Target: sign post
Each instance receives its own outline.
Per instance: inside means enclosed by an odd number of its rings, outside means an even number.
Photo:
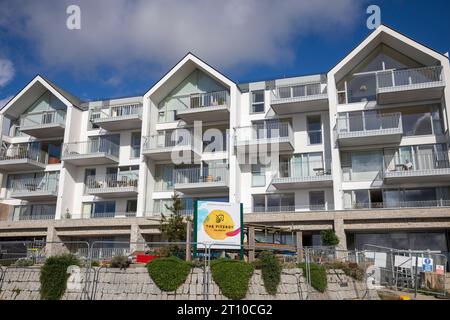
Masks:
[[[212,249],[218,249],[239,250],[241,259],[243,259],[244,253],[243,242],[244,238],[243,227],[243,208],[242,204],[236,203],[214,202],[206,201],[196,201],[194,204],[194,241],[196,244],[194,247],[194,254],[197,255],[198,249],[208,246]]]

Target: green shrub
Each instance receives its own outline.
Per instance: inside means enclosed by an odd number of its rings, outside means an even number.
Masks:
[[[165,257],[163,258],[157,258],[148,263],[147,266],[148,271],[151,278],[159,288],[163,291],[174,291],[184,283],[191,270],[191,264],[176,257]]]
[[[363,281],[365,277],[365,270],[357,264],[356,263],[344,262],[331,262],[333,263],[328,263],[324,266],[329,269],[339,269],[343,271],[346,275],[358,281]]]
[[[327,279],[326,268],[323,266],[318,264],[312,263],[310,264],[311,286],[318,291],[324,293],[327,287]],[[307,271],[306,268],[306,263],[302,263],[298,265],[303,271],[304,277],[306,278]]]
[[[276,256],[271,252],[262,252],[259,257],[260,262],[259,265],[261,269],[262,273],[262,277],[266,291],[271,295],[276,295],[278,286],[281,280],[281,270],[282,268],[280,263]]]
[[[23,258],[19,258],[14,264],[15,267],[27,267],[32,266],[34,265],[34,261],[31,259]]]
[[[254,268],[253,265],[242,261],[225,259],[219,259],[211,262],[211,266],[212,278],[219,287],[223,295],[231,299],[236,300],[245,298],[247,292],[250,279],[253,273]]]
[[[100,262],[96,260],[92,260],[91,263],[91,267],[100,267]]]
[[[111,268],[115,268],[126,269],[129,267],[130,263],[130,262],[127,256],[123,256],[119,255],[120,256],[114,256],[112,259],[110,264]]]
[[[334,230],[328,229],[329,230],[325,230],[321,231],[321,240],[323,245],[326,246],[335,246],[339,244],[339,239],[336,234]]]
[[[40,278],[40,282],[41,286],[40,291],[41,299],[46,300],[58,300],[62,297],[65,292],[68,279],[70,275],[67,272],[68,267],[72,265],[80,266],[80,263],[76,257],[70,254],[63,254],[65,255],[54,256],[47,259],[45,263],[41,269]]]

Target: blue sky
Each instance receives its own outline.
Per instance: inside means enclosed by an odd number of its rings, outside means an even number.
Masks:
[[[372,4],[380,5],[383,23],[440,52],[450,51],[450,2],[445,0],[414,1],[402,0],[369,1],[363,0],[287,0],[278,2],[267,0],[228,1],[184,0],[165,1],[123,0],[0,0],[0,104],[23,88],[37,73],[41,74],[84,100],[141,95],[187,52],[191,51],[238,83],[325,72],[331,68],[371,32],[366,27],[366,8]],[[81,30],[69,30],[64,26],[68,16],[65,11],[69,4],[78,4],[81,9]]]

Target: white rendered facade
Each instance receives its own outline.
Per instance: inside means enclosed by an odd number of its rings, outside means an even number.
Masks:
[[[334,228],[345,246],[354,247],[357,240],[345,239],[351,233],[378,232],[436,232],[447,237],[450,226],[450,183],[448,102],[450,98],[450,66],[448,58],[382,25],[327,74],[273,80],[238,85],[192,54],[186,56],[142,96],[84,103],[38,75],[1,110],[1,117],[11,119],[13,126],[3,121],[1,170],[2,174],[0,238],[40,236],[49,237],[48,225],[62,237],[157,237],[156,221],[176,190],[184,200],[186,214],[190,214],[196,198],[243,203],[247,221],[290,228],[294,231],[315,234],[323,229]],[[241,155],[255,155],[255,146],[271,146],[280,152],[268,166],[242,160]],[[207,153],[202,143],[204,130],[214,128],[225,134],[225,148]],[[194,165],[173,165],[173,149],[180,150],[197,161]],[[193,130],[192,140],[179,144],[170,136],[174,129]],[[35,113],[38,119],[27,127],[25,119],[33,119]],[[200,130],[196,121],[202,121]]]

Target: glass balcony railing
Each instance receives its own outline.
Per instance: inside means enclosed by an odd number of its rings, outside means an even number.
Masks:
[[[96,111],[92,111],[91,116],[91,121],[95,121],[100,119],[119,118],[123,118],[125,119],[134,116],[140,117],[142,114],[142,104],[128,104],[130,105],[125,105],[111,106],[107,109]]]
[[[423,175],[435,175],[450,174],[450,164],[448,152],[437,152],[439,153],[421,154],[416,154],[409,157],[404,155],[400,158],[396,157],[385,157],[386,169],[384,173],[384,178],[403,177],[413,177]]]
[[[271,103],[280,103],[300,101],[304,100],[319,99],[327,98],[327,93],[326,89],[322,91],[322,85],[319,81],[318,83],[302,84],[293,84],[284,86],[280,86],[273,90],[272,91]]]
[[[15,179],[11,181],[11,189],[12,193],[26,193],[30,194],[37,193],[44,193],[57,194],[59,178],[57,175],[44,175],[43,177],[29,178],[23,178]]]
[[[86,182],[86,187],[88,191],[92,191],[104,189],[115,189],[118,191],[125,188],[133,188],[133,187],[137,188],[138,184],[138,174],[127,175],[109,174],[104,175],[88,176]]]
[[[211,167],[213,168],[206,167],[175,169],[174,172],[174,184],[187,184],[220,183],[227,184],[228,182],[229,171],[227,166],[220,166],[218,167]]]
[[[36,127],[44,125],[50,125],[54,124],[54,125],[58,124],[63,125],[65,124],[66,111],[62,110],[57,110],[53,111],[49,111],[33,113],[25,114],[20,117],[20,128],[23,130],[32,127]]]
[[[273,178],[280,181],[299,180],[316,180],[331,179],[331,160],[327,159],[326,160],[312,161],[303,161],[295,160],[287,162],[280,162],[279,166],[279,170]]]
[[[275,122],[271,123],[268,123],[263,126],[257,125],[236,128],[236,133],[235,137],[237,145],[247,144],[255,142],[257,143],[264,142],[277,142],[282,140],[286,140],[292,142],[293,138],[293,132],[291,124],[287,122]]]
[[[30,148],[30,146],[26,145],[19,145],[15,146],[12,146],[5,148],[0,149],[0,161],[5,160],[21,160],[26,159],[38,162],[44,164],[46,161],[46,153],[42,150]]]
[[[167,131],[163,133],[150,136],[143,137],[143,150],[153,150],[169,148],[180,147],[194,147],[195,143],[193,142],[197,141],[199,152],[202,146],[202,141],[194,136],[193,131],[186,129],[179,129],[181,130]]]
[[[427,88],[431,84],[438,83],[443,81],[443,70],[442,66],[435,66],[431,67],[428,67],[412,69],[396,70],[377,72],[377,92],[383,91],[387,89],[398,89],[407,87],[416,88]]]
[[[116,144],[111,141],[103,139],[88,141],[81,142],[65,143],[63,146],[63,158],[80,155],[93,155],[101,153],[115,157],[119,157],[120,145]]]
[[[442,199],[443,200],[428,200],[406,201],[400,201],[394,200],[383,202],[361,203],[352,203],[351,206],[345,209],[351,209],[355,210],[362,209],[393,209],[412,208],[410,209],[417,208],[423,208],[446,207],[450,207],[450,200],[446,200]]]
[[[339,117],[337,120],[337,130],[338,138],[360,137],[373,136],[383,134],[400,134],[403,132],[402,123],[402,118],[401,113],[391,113],[387,114],[361,115]]]

